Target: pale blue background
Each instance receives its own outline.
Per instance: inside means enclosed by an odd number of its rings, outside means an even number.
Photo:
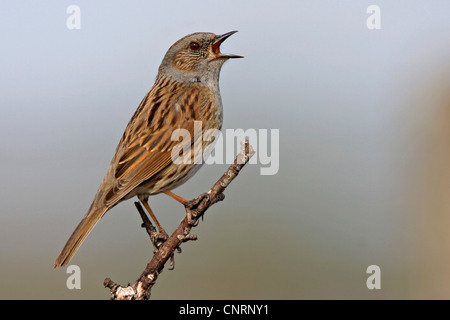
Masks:
[[[450,298],[450,201],[450,80],[450,5],[449,1],[260,1],[2,1],[0,8],[0,299],[107,299],[109,291],[101,286],[106,276],[122,284],[135,281],[151,257],[151,248],[131,200],[118,205],[101,220],[72,261],[82,269],[82,290],[66,289],[66,270],[52,270],[53,261],[90,204],[129,118],[153,83],[159,64],[170,45],[186,34],[199,31],[219,33],[240,30],[222,45],[223,52],[241,54],[246,58],[227,62],[221,72],[221,91],[224,104],[225,128],[280,129],[280,170],[276,176],[260,176],[258,165],[247,166],[226,192],[226,200],[210,209],[195,232],[200,240],[183,245],[183,253],[176,256],[176,269],[163,271],[151,295],[155,299],[367,299]],[[207,190],[225,170],[226,165],[205,166],[189,183],[176,190],[187,199]],[[183,216],[183,208],[167,196],[159,195],[150,202],[161,223],[171,232]],[[382,290],[371,291],[366,288],[366,268],[375,263],[382,271]],[[66,29],[66,8],[73,3],[81,7],[81,30]],[[381,7],[381,30],[368,30],[366,8],[373,3]]]

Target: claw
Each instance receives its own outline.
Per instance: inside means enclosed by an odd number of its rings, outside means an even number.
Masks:
[[[175,267],[174,254],[173,252],[172,255],[170,257],[168,270],[174,270]]]
[[[189,224],[193,227],[197,227],[199,223],[198,219],[195,223],[193,223]]]
[[[210,195],[207,193],[203,193],[198,197],[189,201],[188,202],[185,206],[190,209],[191,209],[198,206],[204,199],[207,199],[208,203],[210,200]]]

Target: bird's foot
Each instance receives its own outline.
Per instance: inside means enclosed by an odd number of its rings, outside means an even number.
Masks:
[[[159,232],[155,231],[151,233],[151,240],[155,248],[155,250],[158,250],[159,248],[169,237],[165,230],[161,228],[161,229]]]
[[[210,200],[210,195],[207,193],[203,193],[198,197],[189,201],[185,204],[186,212],[186,216],[188,224],[195,227],[199,223],[195,223],[196,218],[198,214],[198,208],[205,199],[206,199],[206,205]]]

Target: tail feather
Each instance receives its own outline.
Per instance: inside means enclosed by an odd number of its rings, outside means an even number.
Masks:
[[[53,268],[61,267],[66,265],[71,259],[90,232],[101,218],[106,212],[109,208],[105,206],[98,208],[93,203],[88,211],[85,216],[78,225],[70,237],[59,255],[55,261]]]

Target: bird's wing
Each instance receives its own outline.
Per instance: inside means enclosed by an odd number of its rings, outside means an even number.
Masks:
[[[171,164],[172,160],[172,151],[175,146],[182,148],[193,145],[198,139],[202,139],[201,134],[195,128],[195,120],[198,115],[198,110],[193,110],[194,104],[198,106],[207,103],[207,98],[200,88],[177,84],[169,81],[169,83],[157,86],[158,82],[144,99],[128,125],[119,144],[107,175],[103,184],[106,188],[103,201],[106,206],[110,207],[118,202],[135,188]],[[185,129],[181,132],[182,140],[172,140],[172,134],[175,129]]]
[[[164,78],[158,78],[154,86],[142,101],[126,128],[107,173],[104,178],[89,209],[82,220],[72,234],[55,262],[54,267],[64,266],[68,263],[84,240],[101,217],[112,207],[143,182],[149,179],[166,167],[171,164],[173,148],[178,145],[182,148],[189,146],[203,137],[196,132],[194,120],[198,117],[197,110],[189,110],[194,106],[199,107],[208,102],[201,87],[184,85],[172,82]],[[172,132],[176,129],[184,129],[181,142],[178,140],[172,141]]]

